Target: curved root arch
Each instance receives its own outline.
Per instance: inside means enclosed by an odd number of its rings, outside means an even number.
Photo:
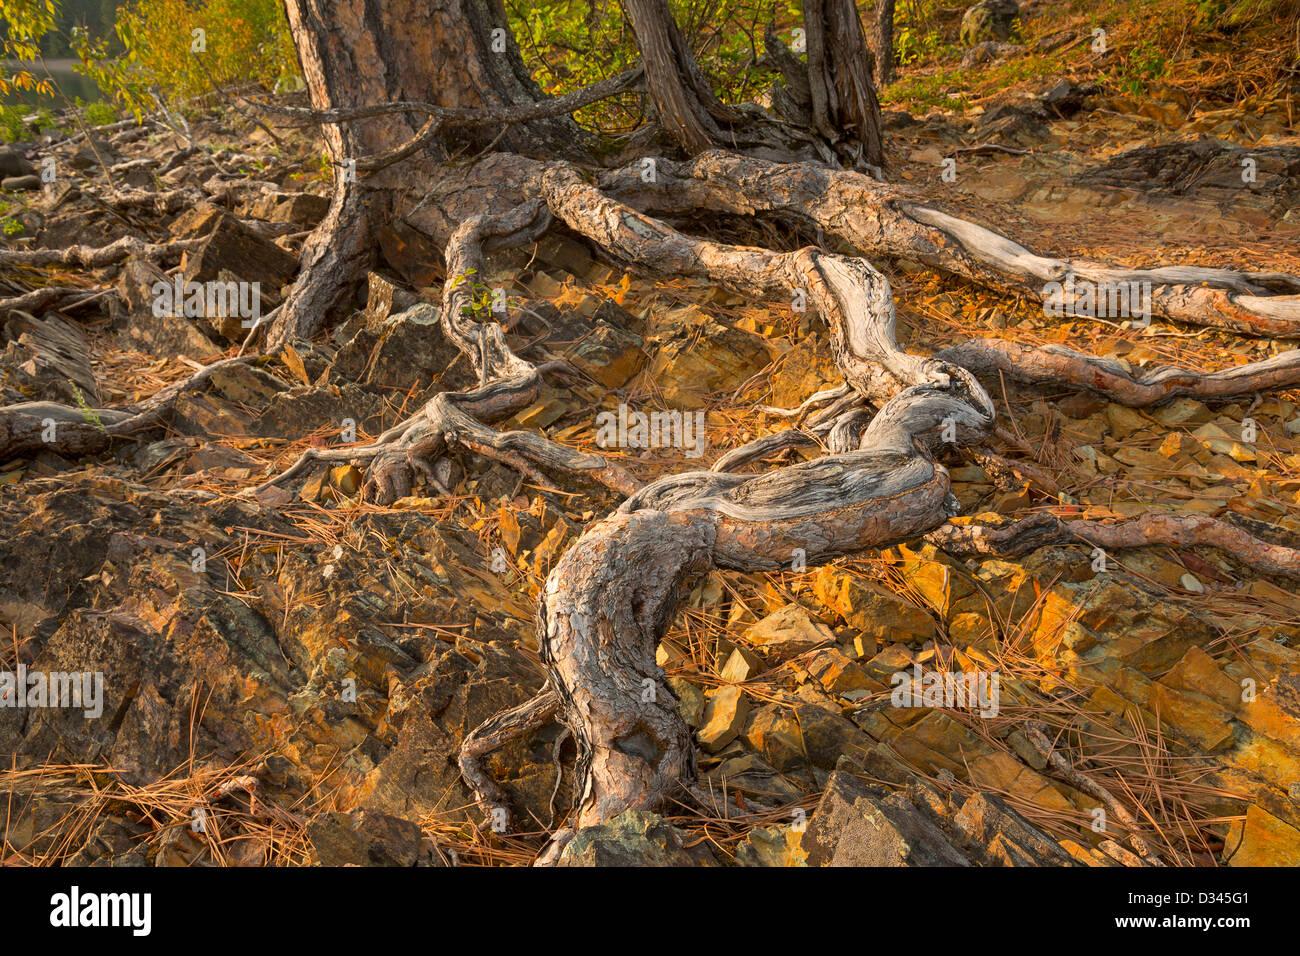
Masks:
[[[636,490],[616,512],[588,529],[548,576],[538,618],[538,640],[549,675],[547,688],[515,725],[500,717],[472,735],[461,760],[484,805],[501,809],[499,788],[484,779],[476,757],[527,726],[552,705],[578,741],[579,800],[573,826],[590,826],[629,808],[660,805],[694,775],[690,737],[654,653],[691,576],[717,567],[750,571],[787,567],[798,551],[809,566],[852,552],[927,535],[956,551],[1015,550],[1033,541],[1096,541],[1115,548],[1160,543],[1198,544],[1233,549],[1260,570],[1291,575],[1300,567],[1297,554],[1216,522],[1155,519],[1121,526],[1044,521],[1017,530],[954,528],[946,523],[957,511],[945,469],[932,458],[938,430],[962,446],[977,443],[993,430],[994,408],[974,373],[1010,354],[980,340],[928,357],[907,354],[896,342],[894,305],[886,279],[863,259],[805,249],[790,253],[712,243],[686,236],[610,197],[561,163],[542,172],[539,189],[553,215],[616,255],[659,274],[699,277],[748,294],[783,296],[802,289],[830,327],[834,358],[847,384],[812,397],[794,415],[809,415],[808,427],[827,434],[830,455],[756,475],[734,475],[728,470],[781,448],[813,443],[807,432],[792,428],[728,453],[711,470],[674,475]],[[1243,369],[1207,374],[1160,368],[1138,378],[1119,366],[1065,349],[1038,349],[1030,358],[1060,358],[1061,368],[1025,375],[1118,395],[1138,405],[1182,394],[1225,395],[1258,383],[1276,387],[1293,381],[1295,360],[1290,354]],[[573,831],[558,832],[542,859],[551,861]]]

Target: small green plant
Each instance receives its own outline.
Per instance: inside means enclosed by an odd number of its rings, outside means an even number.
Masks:
[[[26,138],[27,130],[24,120],[32,111],[32,107],[22,104],[8,104],[0,106],[0,134],[6,142],[14,142]]]
[[[70,378],[69,383],[72,387],[75,401],[83,417],[101,431],[106,433],[107,429],[97,411],[89,405],[79,388]]]
[[[117,121],[118,117],[116,111],[107,103],[100,101],[86,104],[77,96],[75,105],[82,110],[85,121],[89,126],[107,126]]]
[[[1161,48],[1151,39],[1146,39],[1134,46],[1128,53],[1120,67],[1112,74],[1122,90],[1131,96],[1139,96],[1145,91],[1149,83],[1162,77],[1168,69],[1168,62]]]

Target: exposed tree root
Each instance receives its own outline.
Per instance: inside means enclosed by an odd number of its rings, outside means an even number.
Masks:
[[[173,259],[201,244],[204,239],[185,239],[162,243],[148,243],[134,237],[126,236],[104,246],[76,245],[58,249],[0,250],[0,265],[46,266],[55,264],[88,268],[96,268],[114,264],[133,256],[154,259]]]
[[[541,471],[553,471],[585,477],[628,496],[642,485],[622,468],[601,456],[568,448],[531,431],[498,432],[490,426],[533,404],[539,393],[541,374],[532,364],[516,356],[506,343],[502,327],[494,321],[473,321],[479,310],[477,279],[483,272],[483,246],[502,248],[530,240],[545,230],[550,218],[541,202],[533,201],[499,217],[475,217],[455,232],[446,250],[447,273],[440,316],[443,333],[467,358],[483,383],[474,390],[439,393],[415,414],[364,447],[307,450],[292,467],[256,488],[254,494],[296,476],[315,461],[370,461],[364,493],[385,505],[410,493],[417,473],[436,483],[434,463],[454,445],[500,460],[548,488],[550,484]]]
[[[955,510],[945,470],[925,450],[941,428],[953,423],[965,438],[989,432],[994,407],[977,380],[959,368],[906,354],[894,339],[894,308],[886,280],[865,261],[809,251],[785,254],[695,240],[607,198],[565,165],[556,165],[542,180],[552,213],[608,250],[655,272],[705,276],[722,284],[770,293],[804,289],[831,326],[837,364],[859,396],[883,403],[874,419],[851,407],[836,420],[847,423],[832,443],[832,454],[753,477],[716,470],[675,475],[647,486],[628,498],[617,512],[587,530],[548,577],[539,616],[539,642],[564,719],[578,744],[580,792],[576,826],[600,822],[628,807],[657,805],[694,774],[690,735],[653,655],[690,575],[716,567],[750,570],[784,568],[801,552],[812,565],[846,553],[913,537],[944,522]],[[772,449],[760,441],[723,465],[738,465]]]
[[[490,808],[490,820],[502,831],[511,829],[514,821],[508,798],[490,774],[483,769],[480,762],[481,758],[534,729],[544,725],[555,715],[560,703],[558,696],[548,688],[544,688],[540,693],[522,704],[494,716],[464,737],[458,758],[461,774],[479,796],[480,804]]]
[[[654,182],[643,182],[636,168],[608,172],[599,179],[603,188],[641,208],[662,211],[708,209],[736,214],[772,213],[822,229],[867,254],[904,257],[987,286],[1044,301],[1047,283],[1060,283],[1060,302],[1064,310],[1087,309],[1089,295],[1134,283],[1150,283],[1150,314],[1190,324],[1226,329],[1250,335],[1296,337],[1300,329],[1300,276],[1191,266],[1133,269],[1079,260],[1064,260],[1038,255],[1010,239],[936,208],[931,201],[902,186],[883,184],[859,173],[820,168],[804,164],[780,164],[732,153],[710,151],[686,163],[659,161]]]
[[[560,705],[558,713],[578,742],[580,795],[573,827],[596,824],[627,808],[659,805],[694,773],[690,737],[653,656],[690,576],[710,569],[769,570],[787,567],[797,553],[809,567],[853,551],[926,535],[943,547],[997,550],[992,542],[1018,550],[1081,538],[1102,547],[1215,545],[1266,573],[1296,574],[1296,553],[1202,516],[1152,515],[1116,525],[1039,519],[1018,534],[945,525],[955,511],[945,470],[932,459],[939,430],[969,455],[991,463],[996,457],[979,442],[993,430],[993,405],[973,374],[955,361],[910,355],[897,346],[889,284],[865,260],[805,250],[787,254],[690,238],[608,197],[565,164],[555,164],[540,176],[540,190],[554,216],[617,256],[658,274],[698,276],[753,295],[781,295],[801,288],[830,326],[836,363],[852,391],[828,389],[790,413],[826,436],[830,455],[753,476],[730,471],[781,450],[816,442],[807,431],[795,429],[757,440],[723,457],[713,470],[674,475],[641,488],[567,550],[546,581],[538,624],[539,645]],[[542,857],[553,862],[568,828]],[[485,805],[498,795],[478,792]],[[1271,367],[1247,375],[1275,375]]]
[[[335,179],[330,207],[325,217],[304,244],[298,277],[266,334],[269,349],[278,349],[295,338],[306,338],[325,327],[338,309],[364,277],[375,259],[372,228],[376,216],[382,216],[383,197],[340,174]]]
[[[1111,551],[1157,546],[1214,548],[1258,572],[1300,580],[1300,550],[1264,541],[1242,529],[1208,516],[1196,514],[1149,514],[1109,523],[1088,520],[1064,521],[1052,514],[1044,513],[1001,526],[966,524],[949,524],[928,534],[927,540],[951,554],[1016,558],[1044,546],[1082,542]]]
[[[1159,366],[1132,372],[1117,360],[1086,354],[1061,346],[1030,347],[999,339],[978,339],[961,343],[937,353],[935,357],[967,368],[984,381],[997,382],[1000,376],[1022,384],[1047,388],[1064,386],[1089,391],[1130,407],[1146,407],[1184,396],[1208,402],[1300,385],[1300,350],[1285,351],[1265,360],[1210,373],[1201,373],[1177,367]]]
[[[1142,860],[1153,867],[1162,865],[1145,841],[1138,835],[1136,821],[1117,798],[1092,778],[1073,767],[1053,746],[1045,732],[1045,726],[1039,722],[1029,722],[1025,727],[1028,738],[1056,773],[1072,786],[1102,801],[1129,831],[1130,842]]]
[[[49,310],[59,304],[64,308],[72,308],[83,303],[108,294],[112,294],[112,290],[50,286],[46,286],[19,295],[0,299],[0,316],[14,310],[33,313]]]
[[[160,424],[171,412],[179,395],[202,388],[218,369],[234,364],[254,361],[256,355],[219,360],[204,367],[185,380],[169,385],[139,404],[122,408],[75,408],[52,402],[23,403],[0,408],[0,460],[47,451],[71,458],[100,453],[109,447],[113,439],[128,437]]]

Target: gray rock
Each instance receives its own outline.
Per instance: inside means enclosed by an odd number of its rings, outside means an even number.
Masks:
[[[26,158],[22,152],[10,146],[0,147],[0,176],[5,178],[27,176],[35,173],[36,169]]]
[[[1019,19],[1019,4],[1014,0],[983,0],[966,10],[961,21],[960,38],[963,45],[969,47],[987,41],[1006,41],[1011,38]]]
[[[9,176],[0,181],[0,189],[16,191],[27,191],[38,190],[42,187],[40,177],[36,175],[25,175],[21,176]]]
[[[962,56],[961,67],[966,68],[993,62],[1025,51],[1024,45],[994,41],[984,41],[973,46]]]
[[[558,866],[630,866],[691,867],[717,865],[715,859],[703,848],[686,849],[679,831],[655,814],[638,810],[628,810],[604,824],[579,830],[565,848],[558,862]]]
[[[377,811],[354,810],[346,813],[338,812],[325,813],[308,824],[307,831],[313,845],[313,860],[323,866],[387,866],[406,867],[415,866],[420,857],[423,834],[418,824]]]
[[[848,772],[836,771],[831,777],[802,841],[809,866],[970,866],[971,861],[936,824],[900,794],[891,794],[869,787]]]

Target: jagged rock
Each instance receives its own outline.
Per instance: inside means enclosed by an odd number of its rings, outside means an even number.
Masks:
[[[874,583],[826,566],[819,570],[814,583],[814,593],[822,603],[842,616],[850,627],[882,643],[917,643],[931,639],[935,631],[934,621],[927,613],[908,604]]]
[[[5,178],[29,176],[36,173],[36,169],[21,151],[11,146],[2,146],[0,150],[0,176]]]
[[[793,825],[779,827],[756,827],[737,845],[735,859],[737,865],[753,867],[807,867],[806,854],[801,845],[803,829],[796,830]]]
[[[691,867],[716,865],[716,861],[704,847],[684,848],[681,833],[655,814],[637,810],[627,810],[603,825],[579,830],[565,848],[558,861],[559,866],[635,866],[684,866]]]
[[[268,299],[278,299],[281,288],[296,273],[298,266],[297,258],[269,240],[255,234],[229,217],[223,217],[216,222],[201,245],[184,256],[182,273],[185,283],[202,283],[223,280],[223,273],[231,273],[238,281],[259,284],[263,303],[263,312],[269,311]]]
[[[983,844],[992,856],[1004,865],[1053,865],[1066,866],[1071,864],[1070,854],[1059,844],[1011,810],[1003,799],[995,794],[978,792],[968,797],[954,818],[953,823],[969,840]]]
[[[5,177],[0,182],[0,189],[16,191],[26,191],[39,190],[42,185],[40,177],[35,175]]]
[[[835,637],[831,629],[815,619],[802,606],[791,604],[777,610],[749,628],[745,633],[745,640],[773,663],[781,663],[815,648],[833,642]]]
[[[1086,169],[1074,178],[1078,184],[1112,186],[1163,197],[1193,195],[1239,204],[1244,196],[1255,194],[1271,197],[1279,210],[1294,205],[1300,193],[1300,148],[1293,146],[1255,146],[1248,148],[1207,137],[1194,140],[1141,147],[1120,153],[1103,164]],[[1248,157],[1254,162],[1254,176],[1251,182],[1242,182],[1243,159]]]
[[[801,842],[809,866],[970,866],[971,862],[938,825],[899,794],[888,794],[868,787],[849,773],[837,771],[831,777]]]
[[[621,388],[644,367],[647,358],[641,338],[632,333],[598,319],[591,332],[570,350],[567,357],[573,365],[590,375],[608,389]]]
[[[76,170],[83,171],[91,170],[106,165],[110,167],[116,163],[119,158],[107,141],[98,138],[94,138],[77,150],[67,161],[67,165]]]
[[[79,328],[56,313],[48,313],[41,318],[13,312],[3,328],[8,345],[0,356],[0,383],[6,388],[13,388],[25,399],[56,401],[75,406],[80,405],[97,406],[101,404],[99,388],[89,355],[87,341]]]
[[[1051,130],[1046,121],[1046,111],[1034,101],[1027,105],[1016,103],[1003,104],[988,111],[981,117],[977,128],[980,139],[1001,144],[1025,148],[1040,144],[1051,138]]]
[[[327,214],[329,206],[329,199],[323,197],[301,192],[291,193],[269,192],[261,195],[250,206],[248,214],[251,218],[273,222],[289,222],[304,228],[312,228]]]
[[[1055,115],[1064,118],[1072,117],[1083,109],[1088,98],[1100,92],[1101,88],[1096,84],[1080,84],[1068,79],[1063,78],[1040,96],[1040,102]]]
[[[323,866],[371,866],[404,867],[415,866],[421,855],[424,836],[418,824],[376,811],[354,810],[347,812],[329,812],[311,821],[306,828],[313,846],[313,862]]]
[[[131,258],[125,264],[116,287],[129,313],[123,336],[127,344],[154,355],[166,357],[180,355],[205,363],[215,359],[221,351],[192,318],[168,314],[154,315],[155,283],[171,281],[161,270],[148,261]]]
[[[815,703],[798,703],[791,706],[767,704],[754,711],[744,730],[745,743],[760,754],[775,769],[782,772],[792,772],[809,765],[824,770],[832,769],[841,755],[866,749],[873,742],[860,728],[834,710]]]
[[[968,47],[986,41],[1006,41],[1011,37],[1019,22],[1019,4],[1014,0],[983,0],[965,11],[961,20],[960,33],[961,44]]]
[[[1260,866],[1281,867],[1300,867],[1300,830],[1286,824],[1256,806],[1248,806],[1245,821],[1234,822],[1226,845],[1237,848],[1228,859],[1229,865],[1236,867]]]
[[[955,815],[950,804],[938,792],[914,779],[900,791],[890,793],[867,785],[847,770],[837,770],[831,777],[799,845],[809,866],[1071,866],[1072,858],[1061,846],[1012,810],[998,797],[984,793],[971,794]]]
[[[990,40],[978,43],[966,51],[962,57],[961,66],[967,68],[993,62],[1023,52],[1026,48],[1020,44],[1004,43]]]
[[[757,754],[747,752],[724,759],[705,775],[705,780],[712,783],[714,792],[741,790],[767,802],[786,803],[793,802],[803,796],[802,791],[787,780]]]
[[[697,734],[700,746],[710,752],[717,752],[734,740],[743,728],[750,711],[749,705],[740,687],[732,685],[718,688],[706,693],[706,702],[702,718],[702,725]]]
[[[660,316],[652,341],[654,357],[649,366],[649,373],[662,387],[665,402],[672,408],[691,409],[704,407],[706,397],[729,383],[743,382],[767,364],[771,357],[767,343],[763,338],[747,331],[722,324],[692,306]]]
[[[882,685],[872,679],[865,670],[835,647],[819,650],[808,666],[809,675],[818,681],[828,694],[849,701],[855,701],[871,695],[875,691],[884,689]]]
[[[304,437],[320,429],[342,430],[349,419],[359,431],[363,428],[373,433],[377,428],[380,402],[376,395],[350,383],[340,387],[333,385],[299,386],[277,394],[257,420],[256,429],[260,434],[281,437]]]

